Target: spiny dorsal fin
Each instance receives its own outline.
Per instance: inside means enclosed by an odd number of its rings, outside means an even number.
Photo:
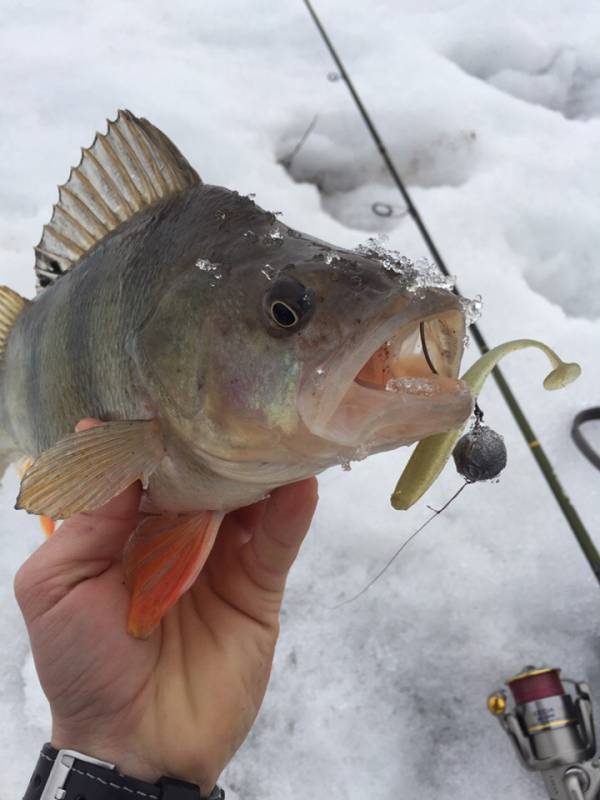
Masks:
[[[97,134],[91,146],[83,150],[79,165],[72,169],[67,182],[59,187],[59,202],[54,206],[51,220],[44,228],[42,238],[35,249],[36,255],[35,269],[39,287],[47,286],[76,264],[78,260],[111,231],[132,217],[139,211],[202,181],[199,176],[171,141],[160,131],[145,119],[137,118],[128,110],[120,110],[115,121],[109,121],[107,134]]]
[[[0,360],[4,352],[10,331],[15,321],[19,315],[31,302],[23,297],[6,286],[0,286]]]

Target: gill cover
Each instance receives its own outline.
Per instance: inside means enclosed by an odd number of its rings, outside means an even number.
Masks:
[[[129,350],[136,364],[144,386],[148,389],[153,400],[172,408],[181,416],[187,419],[195,417],[201,409],[201,399],[208,352],[205,339],[207,327],[207,292],[212,291],[207,275],[194,268],[176,278],[160,300],[155,310],[146,321],[129,346]]]

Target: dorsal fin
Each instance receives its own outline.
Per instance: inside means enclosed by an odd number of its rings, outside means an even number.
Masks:
[[[11,328],[19,315],[31,302],[23,297],[11,289],[5,286],[0,286],[0,359],[2,358]]]
[[[97,134],[91,146],[83,150],[79,165],[72,169],[66,183],[59,187],[59,202],[54,206],[51,220],[44,228],[42,238],[35,249],[36,255],[35,270],[39,287],[47,286],[76,264],[79,259],[110,232],[140,211],[201,182],[200,177],[170,140],[147,120],[136,117],[128,110],[120,110],[115,121],[108,121],[107,134]]]

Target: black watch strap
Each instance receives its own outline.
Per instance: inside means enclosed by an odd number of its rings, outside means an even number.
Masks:
[[[156,785],[121,775],[114,766],[71,751],[58,751],[49,744],[45,744],[42,750],[23,800],[73,800],[81,798],[88,800],[202,800],[198,785],[163,777]],[[224,800],[224,792],[215,786],[207,800]],[[50,789],[49,780],[52,774],[52,781],[58,785]]]

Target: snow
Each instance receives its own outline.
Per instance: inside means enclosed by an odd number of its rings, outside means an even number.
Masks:
[[[258,723],[221,780],[232,800],[320,795],[336,798],[543,798],[542,780],[520,768],[503,733],[485,711],[486,694],[527,663],[557,665],[572,677],[590,679],[600,708],[600,672],[597,655],[597,585],[499,393],[491,383],[481,396],[487,423],[504,435],[510,462],[500,482],[471,486],[407,548],[386,574],[358,601],[333,610],[333,606],[357,592],[429,513],[424,503],[440,506],[461,484],[451,465],[417,509],[393,512],[388,499],[408,452],[382,455],[321,477],[321,504],[311,534],[291,577],[271,686]],[[598,541],[599,476],[573,446],[568,431],[574,413],[599,401],[600,289],[598,209],[600,205],[600,8],[589,0],[463,0],[375,0],[369,4],[319,0],[318,10],[463,293],[484,296],[481,327],[490,344],[522,336],[544,339],[568,360],[579,360],[585,372],[577,384],[562,392],[545,394],[540,384],[547,370],[540,354],[530,350],[509,358],[504,370],[572,501]],[[263,207],[284,211],[283,222],[338,244],[353,247],[378,231],[389,235],[388,245],[413,258],[428,255],[341,80],[330,80],[335,69],[301,2],[135,2],[27,3],[5,0],[0,49],[3,101],[0,111],[0,245],[2,281],[27,295],[33,292],[32,251],[69,167],[106,117],[127,106],[165,129],[207,181],[252,193]],[[22,793],[41,743],[48,737],[48,718],[12,592],[12,575],[40,538],[37,521],[12,511],[18,481],[11,471],[0,493],[1,565],[0,744],[3,760],[0,800]],[[288,166],[282,166],[316,115],[315,127]],[[390,218],[373,214],[374,202],[392,206]],[[585,428],[597,444],[597,422]],[[472,344],[464,363],[478,356]]]

